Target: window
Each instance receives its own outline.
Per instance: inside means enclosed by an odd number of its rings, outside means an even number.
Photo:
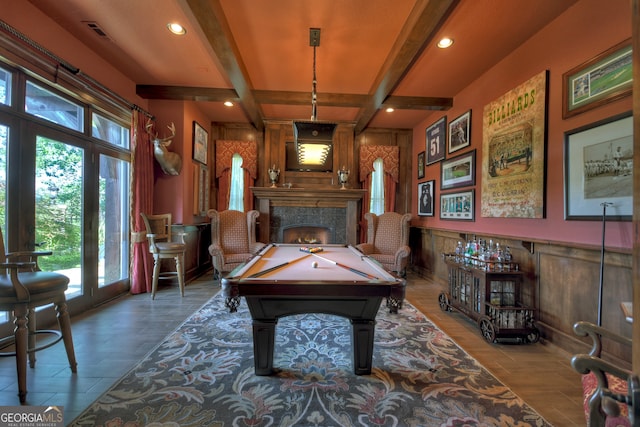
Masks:
[[[7,71],[7,70],[0,68],[0,104],[11,105],[11,90],[12,74]]]
[[[371,187],[370,208],[370,212],[380,216],[385,211],[384,194],[384,166],[382,158],[379,158],[374,161],[374,170],[371,174]]]
[[[66,275],[70,278],[67,295],[78,294],[82,292],[83,221],[85,212],[83,178],[84,151],[80,148],[42,136],[38,136],[36,145],[35,194],[35,241],[43,246],[44,250],[53,251],[50,256],[42,257],[39,261],[41,268],[46,271],[56,271]]]
[[[97,113],[92,113],[92,136],[96,138],[110,143],[128,150],[130,141],[129,129],[104,116]]]
[[[84,110],[83,106],[72,102],[58,95],[31,82],[27,82],[26,87],[25,108],[25,112],[34,116],[45,119],[70,129],[82,132],[84,131]]]
[[[129,221],[129,205],[128,200],[129,192],[129,163],[125,161],[101,154],[99,164],[99,206],[98,255],[98,286],[102,287],[124,279],[128,277],[129,257]]]
[[[244,211],[244,199],[243,195],[244,185],[244,175],[242,167],[243,159],[238,153],[235,153],[232,158],[231,179],[229,203],[229,209],[232,210]]]

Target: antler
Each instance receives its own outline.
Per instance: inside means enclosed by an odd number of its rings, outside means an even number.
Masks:
[[[170,135],[164,138],[158,138],[158,133],[152,133],[153,124],[150,119],[145,126],[145,128],[148,134],[151,135],[154,143],[159,143],[161,144],[168,141],[170,142],[176,135],[175,126],[174,122],[167,126],[170,132]]]

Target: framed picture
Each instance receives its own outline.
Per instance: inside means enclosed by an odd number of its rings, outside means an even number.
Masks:
[[[606,220],[630,221],[632,216],[633,176],[633,118],[630,111],[565,133],[564,149],[565,169],[565,220]]]
[[[466,191],[454,193],[441,194],[440,199],[440,219],[453,220],[459,220],[474,221],[475,201],[474,189],[471,189]]]
[[[417,161],[417,178],[420,179],[424,178],[425,174],[425,152],[423,151],[418,154]]]
[[[446,131],[446,115],[425,129],[426,131],[426,141],[427,165],[443,160],[445,157]]]
[[[629,95],[632,91],[632,52],[631,39],[627,39],[615,46],[573,69],[563,75],[563,118],[565,119]]]
[[[434,216],[434,204],[435,184],[435,180],[431,180],[426,182],[418,184],[418,216]]]
[[[461,149],[470,145],[471,132],[471,109],[449,123],[448,142],[448,152],[449,154]]]
[[[208,132],[200,125],[195,121],[193,123],[193,160],[205,165],[207,164],[208,145]]]
[[[475,184],[475,161],[476,151],[472,149],[472,151],[444,161],[441,164],[441,190],[473,185]]]
[[[484,106],[482,117],[482,159],[479,163],[480,182],[479,213],[482,218],[544,218],[546,213],[545,207],[546,195],[545,179],[546,175],[546,162],[548,70],[543,70]],[[507,116],[503,115],[508,108]]]

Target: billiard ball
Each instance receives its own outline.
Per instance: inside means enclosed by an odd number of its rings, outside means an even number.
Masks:
[[[313,268],[317,268],[318,267],[318,263],[315,261],[314,260],[311,264]]]

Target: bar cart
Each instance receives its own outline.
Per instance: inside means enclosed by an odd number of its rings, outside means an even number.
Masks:
[[[455,254],[445,253],[443,257],[448,269],[449,290],[439,293],[439,305],[442,311],[451,311],[455,309],[477,322],[481,334],[487,342],[492,343],[505,338],[514,338],[526,343],[534,343],[539,340],[540,334],[534,323],[535,309],[523,305],[520,300],[523,274],[517,263],[505,262],[498,264],[472,257],[463,258]]]

